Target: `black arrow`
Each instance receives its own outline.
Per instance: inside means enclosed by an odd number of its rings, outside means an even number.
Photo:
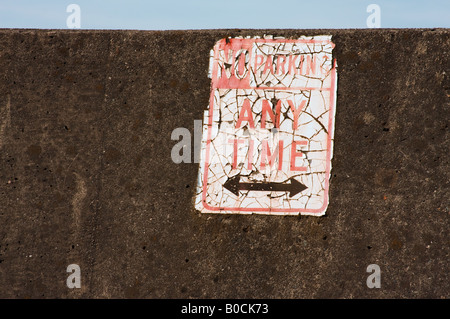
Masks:
[[[228,190],[237,196],[239,196],[239,191],[281,191],[285,191],[290,193],[289,196],[290,198],[308,188],[306,186],[299,182],[294,178],[289,179],[290,183],[277,183],[273,182],[263,183],[241,183],[239,174],[230,178],[225,182],[223,186]]]

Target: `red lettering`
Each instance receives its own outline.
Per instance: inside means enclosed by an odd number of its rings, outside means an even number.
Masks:
[[[297,157],[303,157],[303,153],[297,150],[297,145],[307,145],[308,142],[306,141],[293,141],[291,145],[291,157],[290,170],[293,171],[306,171],[308,167],[296,166],[295,162]]]
[[[317,68],[316,70],[317,62],[316,64],[317,60],[316,55],[310,55],[309,53],[306,57],[306,69],[304,74],[309,75],[313,75],[317,74]]]
[[[289,55],[288,68],[288,73],[291,75],[295,75],[296,73],[296,60],[298,57],[298,55]]]
[[[306,101],[304,100],[300,102],[300,106],[296,109],[292,101],[288,99],[288,103],[293,114],[293,124],[292,129],[295,130],[298,128],[298,122],[299,116],[301,112],[304,108],[306,104]]]
[[[274,73],[273,67],[273,63],[272,56],[270,55],[268,55],[266,60],[264,70],[263,69],[263,74],[266,74],[266,71],[270,69],[270,71],[273,75]]]
[[[242,78],[244,77],[246,72],[245,67],[245,51],[241,53],[240,54],[238,60],[238,66],[237,70],[236,75],[238,78]]]
[[[247,155],[248,159],[247,164],[247,169],[250,170],[252,169],[253,162],[254,146],[254,142],[253,140],[249,140],[249,146]]]
[[[244,102],[239,114],[239,117],[235,128],[237,129],[241,127],[243,121],[247,121],[252,129],[255,127],[254,124],[251,107],[250,104],[250,100],[246,99]]]
[[[304,55],[300,55],[300,60],[299,65],[297,70],[298,70],[297,74],[299,75],[303,74],[302,71],[304,63]]]
[[[262,55],[258,55],[258,53],[255,57],[255,62],[254,67],[255,73],[256,71],[259,67],[260,66],[261,66],[264,60],[264,56]]]
[[[228,143],[233,143],[233,160],[232,169],[237,169],[237,163],[238,147],[240,143],[244,143],[244,140],[240,139],[230,139],[229,138]]]
[[[263,139],[262,144],[261,165],[260,163],[261,170],[265,168],[267,159],[269,163],[269,167],[272,167],[273,163],[274,163],[276,158],[278,158],[278,166],[277,170],[281,170],[282,169],[283,147],[283,142],[281,139],[272,155],[268,145],[268,140],[264,140]]]
[[[262,100],[262,105],[261,124],[261,128],[266,128],[266,114],[270,114],[269,115],[275,128],[279,128],[280,123],[281,105],[281,100],[278,100],[277,104],[275,108],[275,113],[274,113],[270,104],[268,100]]]
[[[277,61],[276,66],[277,74],[285,74],[285,73],[286,55],[280,55],[278,56],[277,57]]]

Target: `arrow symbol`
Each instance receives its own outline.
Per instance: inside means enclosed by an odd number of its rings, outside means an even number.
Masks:
[[[282,182],[284,183],[267,182],[269,183],[258,183],[254,182],[248,183],[240,183],[240,176],[239,174],[229,178],[226,182],[222,185],[229,191],[239,197],[239,191],[278,191],[283,192],[281,191],[289,192],[289,198],[301,192],[307,188],[306,186],[299,182],[293,177],[289,179],[290,183]]]

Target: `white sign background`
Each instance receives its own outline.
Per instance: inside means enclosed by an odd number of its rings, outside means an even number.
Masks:
[[[291,215],[305,214],[319,216],[325,214],[329,199],[328,195],[333,143],[335,104],[337,83],[336,64],[332,59],[333,44],[330,36],[314,36],[292,40],[272,37],[223,39],[217,42],[211,53],[210,74],[212,79],[210,105],[204,116],[201,155],[196,201],[196,208],[205,213],[253,213]]]

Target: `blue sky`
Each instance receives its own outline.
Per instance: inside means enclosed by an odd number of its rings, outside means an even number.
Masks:
[[[369,15],[366,11],[368,4],[378,4],[381,9],[381,28],[419,28],[450,27],[450,0],[431,0],[425,1],[409,0],[343,0],[339,1],[325,0],[312,1],[296,0],[280,0],[276,1],[254,0],[166,0],[159,1],[129,0],[40,0],[0,0],[0,28],[38,28],[67,29],[66,20],[69,15],[65,10],[69,4],[78,4],[81,9],[81,29],[127,29],[150,30],[248,28],[293,28],[297,29],[312,28],[367,28],[366,20]]]

